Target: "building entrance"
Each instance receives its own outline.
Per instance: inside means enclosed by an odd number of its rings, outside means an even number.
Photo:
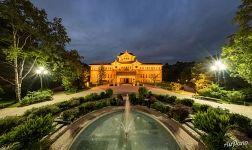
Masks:
[[[127,84],[132,83],[132,79],[130,78],[120,78],[120,83]]]

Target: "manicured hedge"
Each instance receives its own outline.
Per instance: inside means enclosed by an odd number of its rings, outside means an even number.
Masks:
[[[62,113],[62,117],[64,121],[73,121],[74,119],[79,117],[79,109],[78,108],[75,108],[67,110]]]
[[[23,122],[23,121],[22,117],[16,116],[7,116],[7,117],[0,119],[0,135],[1,135],[8,132],[14,127],[15,127],[21,123]]]
[[[194,103],[192,107],[193,112],[207,112],[207,110],[212,106],[210,106],[206,104],[202,104]]]
[[[53,92],[50,90],[41,90],[43,91],[38,91],[28,92],[28,94],[21,100],[21,104],[23,105],[27,105],[31,104],[45,101],[52,100],[52,98]]]
[[[61,111],[59,107],[56,105],[45,105],[47,106],[43,106],[38,108],[34,108],[27,110],[24,114],[24,116],[29,117],[44,116],[48,115],[46,114],[50,114],[54,115],[60,112]]]
[[[171,109],[171,107],[164,104],[160,102],[156,102],[152,104],[151,103],[151,108],[155,109],[163,113],[168,114],[169,114],[169,113]]]
[[[25,122],[13,128],[11,131],[0,136],[0,147],[10,145],[16,143],[18,144],[18,148],[16,146],[16,149],[38,149],[40,147],[35,147],[37,143],[39,143],[42,138],[48,134],[53,130],[53,117],[49,114],[45,116],[35,116],[37,117],[27,119]]]
[[[176,102],[178,104],[182,104],[186,106],[191,107],[193,106],[194,100],[186,98],[182,99],[177,99]]]
[[[171,113],[173,118],[178,121],[180,122],[184,122],[187,117],[189,116],[190,109],[191,108],[182,104],[176,104],[174,108],[172,108]]]
[[[98,109],[108,106],[112,105],[110,103],[111,99],[105,99],[103,100],[102,100],[94,102],[88,102],[81,104],[83,105],[78,106],[79,112],[81,115],[85,115],[85,114],[94,110]]]
[[[154,95],[157,99],[158,100],[162,102],[168,103],[174,105],[177,98],[176,96],[164,95]]]

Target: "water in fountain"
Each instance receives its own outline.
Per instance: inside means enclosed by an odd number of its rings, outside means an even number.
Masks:
[[[130,114],[130,108],[131,110],[130,105],[130,103],[128,93],[125,98],[125,103],[124,118],[124,122],[122,123],[122,127],[124,131],[125,137],[127,139],[129,135],[129,131],[131,130],[133,123],[133,119],[131,119]]]
[[[70,150],[80,150],[78,149],[91,150],[113,149],[120,150],[154,150],[152,149],[162,150],[166,149],[173,150],[179,150],[179,147],[177,143],[171,135],[163,126],[154,119],[142,113],[132,110],[130,106],[129,95],[124,96],[125,103],[125,107],[124,111],[120,111],[111,113],[107,115],[101,117],[95,121],[81,132],[71,146]]]

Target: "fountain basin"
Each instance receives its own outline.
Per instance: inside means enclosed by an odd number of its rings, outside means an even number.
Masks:
[[[124,111],[118,111],[103,116],[99,118],[93,122],[88,126],[81,131],[79,133],[74,140],[69,150],[125,150],[123,149],[132,150],[178,150],[180,149],[179,145],[170,131],[166,128],[158,121],[149,116],[144,113],[136,111],[131,111],[131,118],[133,122],[127,134],[127,138],[125,137],[125,133],[120,123],[124,120]]]

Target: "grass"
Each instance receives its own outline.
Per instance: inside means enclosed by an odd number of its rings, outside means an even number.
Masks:
[[[7,107],[8,108],[13,108],[21,106],[22,105],[18,102],[15,103]]]
[[[0,100],[0,109],[3,108],[4,108],[8,107],[17,103],[17,101],[12,99],[10,100]]]

